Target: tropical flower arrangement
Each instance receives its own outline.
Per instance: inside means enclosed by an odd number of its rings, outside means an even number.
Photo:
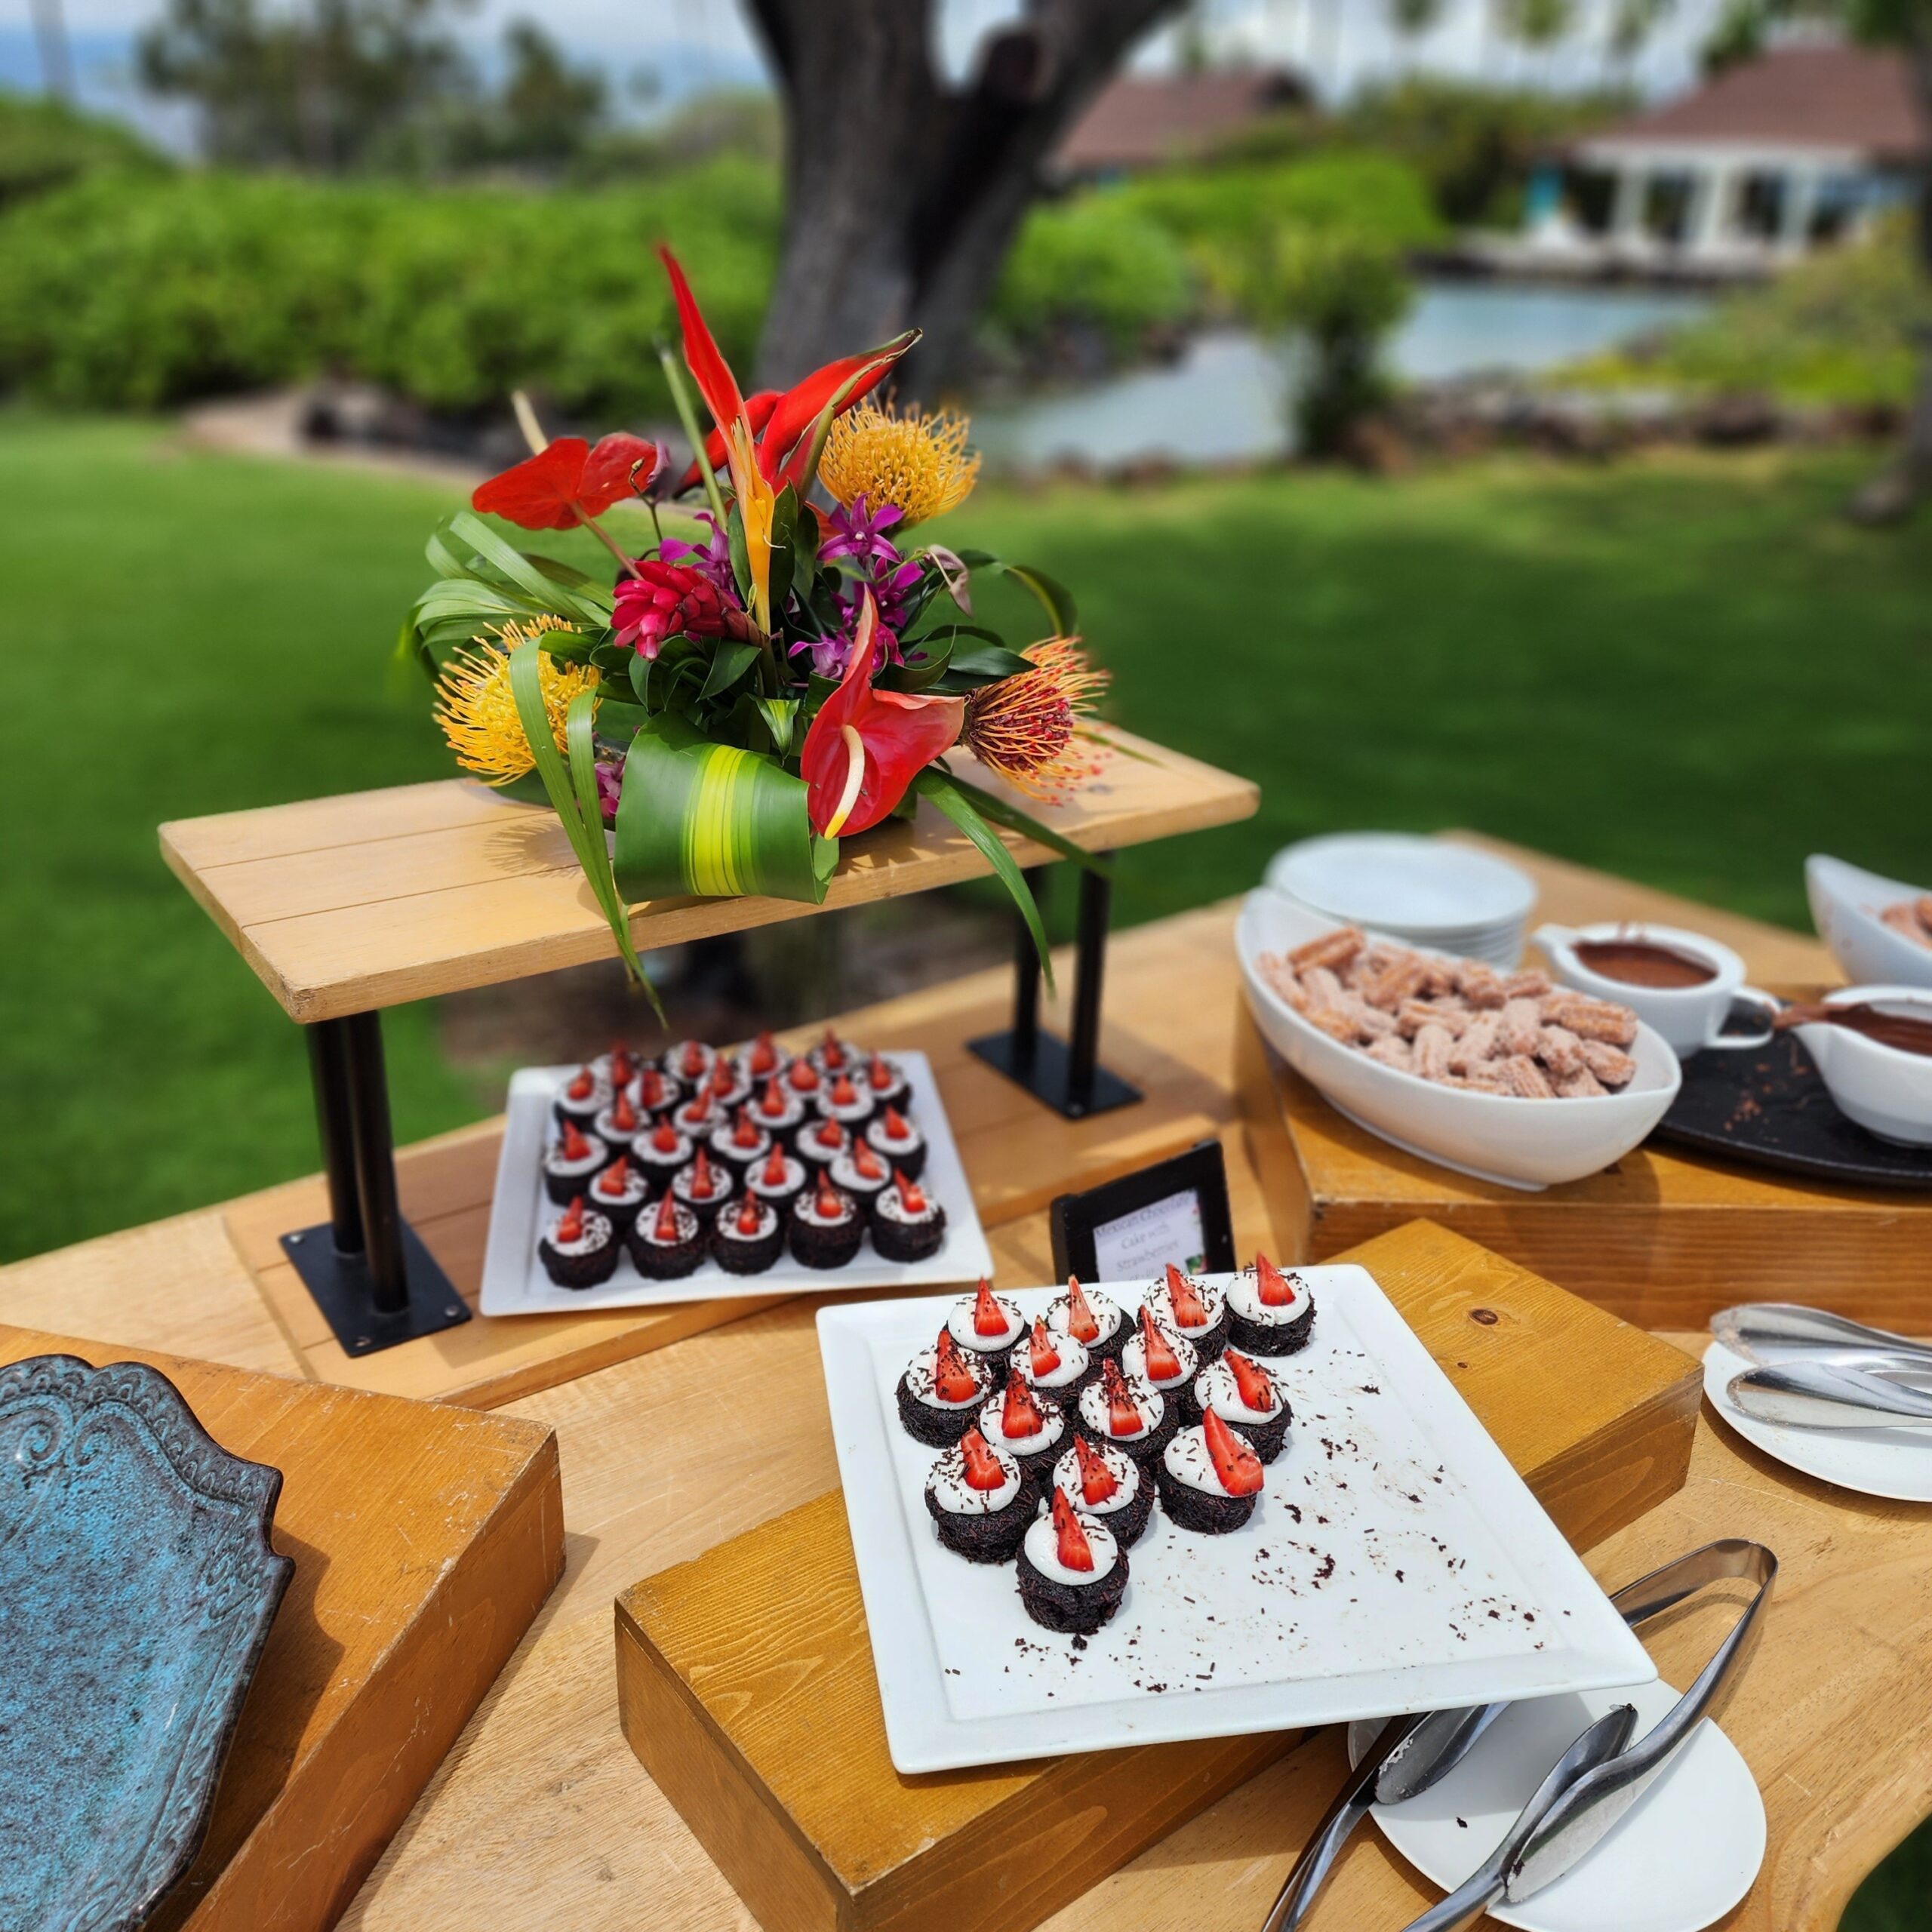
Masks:
[[[1017,829],[1082,864],[1095,862],[1011,801],[948,768],[955,746],[1033,800],[1056,803],[1097,767],[1093,709],[1106,681],[1081,651],[1066,592],[1041,571],[910,535],[968,496],[978,472],[961,417],[900,412],[875,394],[918,332],[826,365],[788,391],[742,395],[675,257],[661,249],[681,321],[684,365],[660,351],[695,459],[673,480],[664,448],[633,435],[546,439],[518,398],[533,456],[485,483],[427,545],[436,579],[411,607],[401,641],[435,681],[436,715],[460,765],[494,785],[541,792],[557,812],[633,976],[648,989],[629,932],[628,906],[662,895],[761,894],[822,903],[845,839],[928,799],[978,848],[1014,894],[1045,960],[1044,934],[1024,878],[994,827]],[[1044,609],[1050,634],[1022,651],[973,617],[971,582],[980,573],[1011,575]],[[587,528],[613,553],[613,583],[506,540],[475,512],[534,531]],[[648,507],[655,540],[635,556],[598,519],[626,498]],[[666,534],[662,509],[702,492],[688,536]],[[714,426],[703,431],[683,377],[688,370]]]

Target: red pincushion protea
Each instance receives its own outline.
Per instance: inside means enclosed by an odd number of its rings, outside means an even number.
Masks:
[[[1097,702],[1107,685],[1109,674],[1091,666],[1075,639],[1055,638],[1036,645],[1023,654],[1033,668],[976,690],[968,698],[959,740],[986,766],[1022,792],[1047,804],[1060,804],[1083,779],[1097,770],[1097,748],[1087,734]]]
[[[715,585],[694,568],[645,558],[635,565],[637,574],[620,580],[614,598],[614,623],[616,643],[632,645],[646,659],[654,659],[666,638],[681,632],[690,635],[749,639],[752,633],[745,614],[728,603]]]

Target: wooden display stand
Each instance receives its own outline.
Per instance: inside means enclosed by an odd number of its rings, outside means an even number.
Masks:
[[[138,1359],[167,1374],[207,1431],[228,1451],[283,1472],[272,1542],[296,1565],[243,1709],[204,1844],[189,1873],[149,1921],[149,1932],[322,1932],[345,1909],[515,1649],[563,1571],[563,1515],[555,1435],[540,1424],[357,1393],[174,1356],[0,1326],[0,1364],[55,1352],[100,1364]]]
[[[1139,1748],[940,1775],[903,1777],[891,1764],[842,1497],[836,1491],[634,1586],[617,1601],[617,1660],[622,1724],[633,1749],[755,1916],[768,1928],[896,1932],[941,1925],[1024,1932],[1293,1745],[1294,1733]],[[1688,1466],[1701,1381],[1691,1358],[1454,1235],[1418,1223],[1348,1256],[1369,1269],[1573,1543],[1584,1548],[1632,1521],[1681,1487]]]
[[[1294,1261],[1319,1261],[1420,1215],[1454,1229],[1643,1327],[1700,1329],[1715,1310],[1744,1299],[1820,1302],[1856,1319],[1913,1334],[1932,1329],[1932,1194],[1831,1186],[1708,1158],[1654,1139],[1596,1176],[1535,1193],[1469,1178],[1395,1148],[1341,1116],[1265,1043],[1243,1001],[1236,1015],[1235,1091],[1251,1152],[1284,1253]]]
[[[163,825],[163,857],[291,1015],[306,1026],[328,1186],[326,1219],[278,1229],[276,1268],[311,1301],[345,1360],[445,1334],[473,1320],[469,1297],[405,1214],[392,1141],[378,1014],[381,1007],[611,957],[616,945],[552,812],[503,798],[479,783],[454,780]],[[1121,732],[1103,732],[1121,751],[1068,804],[1041,814],[1052,829],[1084,850],[1100,852],[1249,817],[1259,801],[1254,784]],[[1106,882],[1083,872],[1080,957],[1069,1044],[1039,1032],[1033,983],[1023,970],[1010,1033],[975,1047],[1009,1077],[1076,1118],[1135,1096],[1097,1064],[1102,968],[1107,918]],[[829,910],[929,889],[989,872],[988,863],[951,822],[923,801],[911,820],[893,820],[847,846],[824,903]],[[654,900],[632,910],[631,933],[640,951],[805,915],[819,909],[797,902],[743,897]],[[1002,834],[1023,864],[1037,867],[1055,857],[1048,848]],[[964,772],[997,791],[1002,785],[960,753]],[[746,1312],[740,1302],[688,1325]]]

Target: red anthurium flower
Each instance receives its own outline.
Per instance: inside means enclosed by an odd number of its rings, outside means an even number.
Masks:
[[[592,448],[580,437],[565,437],[552,440],[544,450],[479,485],[472,494],[472,508],[480,512],[497,515],[528,529],[567,529],[587,522],[649,483],[663,466],[666,454],[659,445],[621,432],[605,437]]]
[[[867,589],[848,666],[838,688],[824,701],[807,733],[800,771],[808,786],[808,812],[813,829],[826,838],[858,833],[876,824],[897,805],[915,776],[955,742],[963,720],[963,699],[915,695],[876,689],[870,683],[878,633],[876,604]]]

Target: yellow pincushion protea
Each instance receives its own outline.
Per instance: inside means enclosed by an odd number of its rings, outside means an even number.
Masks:
[[[568,630],[571,627],[546,613],[525,622],[514,621],[493,628],[496,641],[454,656],[444,667],[438,681],[435,716],[460,764],[494,785],[508,784],[533,770],[536,761],[518,712],[509,680],[509,657],[518,647],[542,632]],[[561,665],[546,654],[537,659],[545,709],[558,751],[566,750],[566,717],[571,700],[599,681],[594,667]]]
[[[874,512],[888,504],[897,505],[903,512],[900,528],[910,527],[954,508],[971,492],[979,472],[980,458],[964,448],[968,426],[966,418],[946,411],[928,416],[915,410],[901,416],[891,406],[867,401],[833,421],[822,454],[819,477],[841,506],[849,507],[861,496]]]

